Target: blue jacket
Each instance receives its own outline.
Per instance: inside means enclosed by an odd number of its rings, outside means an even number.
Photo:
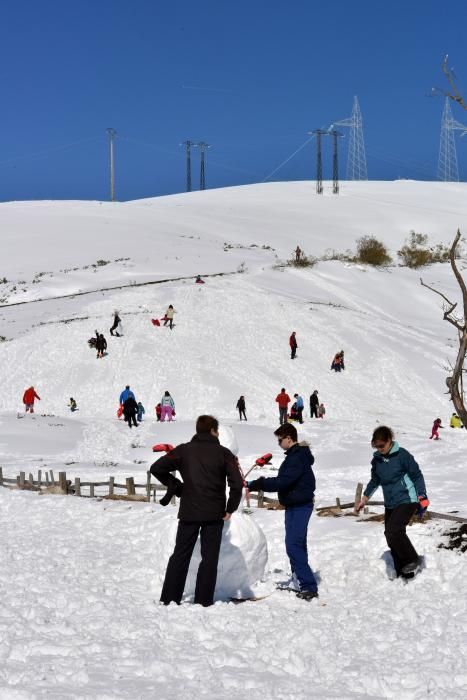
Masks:
[[[315,483],[315,478],[312,468],[314,458],[308,446],[303,446],[297,443],[286,451],[286,457],[279,469],[277,477],[261,477],[249,483],[250,490],[270,492],[277,492],[280,503],[287,507],[299,505],[312,504],[314,499]]]
[[[121,392],[119,400],[120,405],[124,404],[125,401],[130,397],[134,399],[135,399],[134,393],[129,389],[125,389]]]
[[[412,455],[406,450],[394,442],[389,453],[385,456],[375,451],[371,464],[371,478],[363,494],[370,498],[379,486],[383,488],[384,504],[386,508],[393,508],[404,503],[418,503],[418,496],[426,494],[425,482],[419,466]]]
[[[303,398],[299,395],[298,397],[297,395],[296,402],[297,408],[304,408],[304,403]]]

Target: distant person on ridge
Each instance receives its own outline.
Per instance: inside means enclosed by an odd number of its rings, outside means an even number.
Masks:
[[[164,320],[164,324],[162,325],[166,326],[168,322],[171,330],[173,327],[173,321],[174,315],[176,312],[173,306],[174,305],[169,305],[165,313]]]
[[[285,388],[282,388],[280,393],[276,397],[275,401],[279,404],[279,420],[281,425],[287,422],[287,418],[288,406],[291,400],[288,394],[286,393]]]
[[[34,403],[35,399],[41,400],[35,390],[33,386],[26,389],[23,395],[23,403],[25,406],[25,412],[34,413]]]
[[[242,395],[237,402],[236,407],[238,409],[239,413],[239,418],[241,422],[242,419],[242,415],[244,419],[246,422],[247,420],[246,414],[245,412],[246,408],[245,399],[243,395]]]
[[[296,351],[298,346],[297,344],[296,333],[294,330],[291,335],[289,339],[289,343],[291,350],[291,359],[295,359],[296,355]]]
[[[197,275],[195,282],[195,283],[199,284],[203,284],[206,283],[202,279],[200,275]]]
[[[319,403],[318,390],[314,390],[312,394],[310,396],[310,417],[313,417],[318,418],[318,409]]]
[[[297,263],[300,262],[302,251],[298,245],[297,246],[294,252],[295,252],[295,260]]]
[[[121,320],[119,316],[119,312],[116,310],[114,313],[114,318],[113,323],[110,329],[110,333],[112,337],[113,336],[115,330],[115,336],[119,337],[122,335],[122,331]]]

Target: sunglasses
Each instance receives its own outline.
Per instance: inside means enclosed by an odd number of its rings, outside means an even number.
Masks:
[[[374,448],[379,449],[384,449],[382,448],[386,447],[387,443],[382,443],[376,444],[375,442],[374,447]]]

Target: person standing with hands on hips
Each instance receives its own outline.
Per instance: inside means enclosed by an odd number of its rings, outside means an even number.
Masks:
[[[307,443],[297,443],[297,431],[294,425],[285,422],[273,434],[277,436],[280,447],[285,451],[286,457],[279,469],[277,477],[261,477],[255,480],[247,482],[248,490],[253,491],[277,492],[281,504],[285,506],[285,541],[286,551],[290,561],[293,578],[298,580],[299,586],[297,597],[308,601],[318,597],[318,587],[317,582],[308,562],[307,541],[307,531],[314,504],[315,478],[312,468],[314,458]]]
[[[364,507],[379,486],[383,489],[385,512],[385,536],[393,558],[396,575],[406,579],[413,578],[419,566],[419,557],[406,533],[406,528],[410,520],[416,512],[421,518],[429,506],[423,474],[413,456],[395,441],[393,430],[385,425],[374,429],[371,444],[375,451],[371,464],[371,478],[357,507],[358,512]]]

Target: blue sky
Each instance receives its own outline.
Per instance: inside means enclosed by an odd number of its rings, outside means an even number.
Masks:
[[[207,187],[214,187],[261,182],[306,140],[308,131],[351,115],[353,95],[358,95],[362,109],[370,179],[435,179],[443,99],[428,96],[433,85],[446,87],[440,64],[446,52],[462,87],[467,85],[467,60],[465,52],[466,2],[459,0],[443,3],[433,0],[337,0],[328,4],[311,0],[201,0],[197,2],[146,0],[2,0],[0,7],[1,106],[0,119],[0,199],[108,199],[108,147],[106,127],[116,128],[116,195],[122,200],[179,192],[185,189],[184,154],[179,144],[187,138],[212,144],[207,166]],[[271,178],[288,181],[314,178],[315,147],[310,143]],[[461,179],[467,179],[467,137],[457,142]],[[347,138],[340,141],[341,175],[345,173]],[[453,105],[454,116],[467,124],[467,113]],[[198,187],[198,156],[194,155],[193,188]],[[331,153],[325,150],[325,176],[330,174]]]

